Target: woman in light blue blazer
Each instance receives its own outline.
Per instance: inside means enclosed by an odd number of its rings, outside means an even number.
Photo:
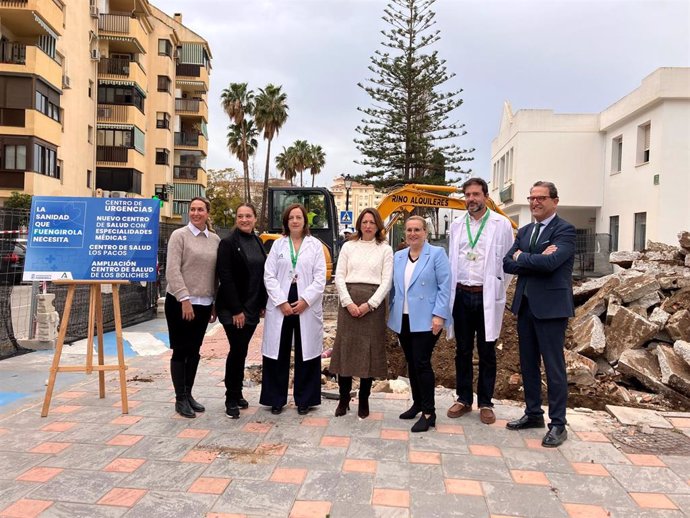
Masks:
[[[434,398],[435,378],[431,363],[433,350],[447,319],[449,319],[450,275],[449,262],[444,250],[427,242],[427,223],[421,216],[412,216],[404,223],[407,248],[397,252],[394,257],[393,285],[390,295],[390,307],[388,327],[399,335],[399,341],[406,357],[413,401],[411,407],[400,415],[400,419],[414,419],[421,412],[421,416],[412,428],[411,432],[423,432],[435,426],[436,415]]]

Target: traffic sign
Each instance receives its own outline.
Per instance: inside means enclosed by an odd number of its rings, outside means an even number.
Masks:
[[[343,225],[352,225],[353,221],[353,212],[351,211],[342,211],[341,209],[340,214],[340,224]]]

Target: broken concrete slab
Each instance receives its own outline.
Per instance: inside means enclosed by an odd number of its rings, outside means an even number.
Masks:
[[[665,327],[672,339],[679,340],[690,341],[690,311],[683,309],[682,310],[675,312],[668,320]]]
[[[661,302],[661,297],[658,290],[646,295],[632,302],[631,302],[629,307],[636,307],[643,308],[645,311]]]
[[[673,349],[679,357],[680,357],[690,366],[690,342],[682,340],[677,340],[673,345]]]
[[[608,279],[595,295],[594,295],[582,305],[576,308],[573,326],[577,326],[589,317],[593,315],[598,316],[602,315],[606,310],[608,298],[621,283],[621,277],[618,275],[611,275]]]
[[[613,318],[610,326],[605,330],[606,346],[605,356],[609,362],[617,360],[625,350],[642,346],[658,332],[659,326],[633,311],[625,307],[621,307],[617,311]]]
[[[623,268],[630,268],[635,260],[640,259],[641,253],[637,251],[617,251],[610,253],[609,259],[609,263],[617,265]]]
[[[667,275],[663,272],[656,276],[662,290],[674,290],[683,288],[690,287],[690,276],[683,276],[676,273]],[[690,257],[690,253],[686,258],[686,262],[688,257]],[[690,264],[686,264],[686,266],[690,266]]]
[[[565,349],[565,355],[566,371],[569,384],[574,384],[578,386],[590,386],[597,383],[595,377],[597,370],[597,364],[592,360],[573,351]]]
[[[576,303],[580,303],[583,302],[590,297],[595,294],[607,284],[611,279],[620,279],[620,274],[615,273],[597,278],[589,279],[578,286],[573,286],[573,295]],[[619,280],[616,285],[620,283]]]
[[[611,405],[606,405],[606,410],[623,425],[628,426],[648,426],[659,429],[672,429],[673,425],[665,418],[655,411],[646,409],[633,408]]]
[[[649,318],[650,321],[657,324],[659,328],[663,328],[668,320],[670,316],[667,312],[658,307],[654,308]]]
[[[661,373],[661,382],[671,387],[685,395],[690,397],[690,367],[680,356],[676,354],[673,348],[663,345],[659,345],[655,350],[658,360]]]
[[[643,276],[624,279],[619,286],[614,289],[614,292],[621,297],[623,303],[630,303],[654,292],[660,289],[659,283],[655,276],[649,275],[643,275]]]
[[[690,398],[687,397],[661,382],[661,372],[657,357],[653,352],[646,349],[626,350],[622,353],[617,365],[617,370],[624,375],[637,380],[644,386],[656,394],[660,394],[689,408],[690,408]]]
[[[595,316],[590,316],[574,329],[573,339],[576,345],[572,350],[575,352],[590,358],[595,358],[604,353],[606,346],[606,339],[604,330],[604,326],[599,317]]]
[[[671,314],[682,309],[690,310],[690,288],[682,288],[674,293],[674,294],[662,302],[661,308]]]
[[[688,231],[683,231],[679,232],[677,236],[678,236],[679,245],[683,248],[689,251],[690,251],[690,232]]]

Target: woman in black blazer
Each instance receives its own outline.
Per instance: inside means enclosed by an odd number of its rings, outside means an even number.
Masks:
[[[250,204],[242,204],[236,210],[236,225],[232,233],[221,241],[218,250],[217,271],[220,282],[216,303],[217,316],[224,328],[230,344],[230,349],[226,362],[225,376],[226,396],[226,416],[235,419],[240,417],[240,408],[244,409],[249,406],[242,394],[245,362],[249,343],[265,309],[267,296],[263,281],[264,267],[266,256],[262,243],[254,233],[257,218],[254,206]]]

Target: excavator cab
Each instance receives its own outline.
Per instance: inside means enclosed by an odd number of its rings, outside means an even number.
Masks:
[[[327,279],[331,278],[333,266],[337,260],[338,250],[338,230],[336,209],[332,193],[325,188],[311,187],[269,187],[268,198],[268,220],[266,230],[261,236],[266,252],[270,250],[274,240],[281,236],[283,231],[282,216],[285,209],[290,205],[296,203],[302,204],[306,209],[310,233],[324,243],[324,252],[326,256],[327,272]]]

